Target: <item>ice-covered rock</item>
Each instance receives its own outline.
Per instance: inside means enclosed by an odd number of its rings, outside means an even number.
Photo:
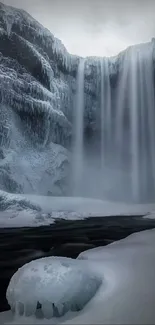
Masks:
[[[72,90],[70,86],[77,63],[76,57],[69,55],[61,42],[55,38],[52,34],[25,12],[0,3],[0,147],[1,151],[0,164],[0,189],[13,193],[38,193],[48,195],[63,195],[67,193],[67,182],[69,159],[69,154],[66,148],[70,145],[71,138],[72,127],[68,117],[72,103]]]
[[[80,311],[96,293],[102,282],[100,278],[87,268],[85,262],[62,257],[47,257],[49,258],[44,258],[33,261],[25,265],[16,272],[13,276],[8,287],[6,295],[9,304],[13,312],[14,312],[18,315],[22,315],[29,316],[34,315],[39,316],[39,314],[46,318],[59,317],[70,311]]]

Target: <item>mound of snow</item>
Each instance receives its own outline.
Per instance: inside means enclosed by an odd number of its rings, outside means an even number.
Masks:
[[[28,316],[35,315],[37,316],[41,314],[48,319],[52,317],[58,317],[63,315],[70,310],[73,311],[78,311],[82,309],[95,294],[101,284],[101,279],[88,269],[83,261],[81,261],[65,258],[50,257],[48,258],[44,258],[33,261],[25,265],[16,272],[13,276],[8,287],[6,295],[9,305],[16,315],[23,315]]]

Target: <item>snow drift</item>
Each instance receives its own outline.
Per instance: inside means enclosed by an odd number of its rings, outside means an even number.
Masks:
[[[44,225],[49,225],[56,221],[55,220],[59,218],[69,220],[74,220],[87,218],[92,216],[93,217],[116,216],[125,215],[130,216],[128,215],[140,216],[144,215],[148,218],[154,216],[155,204],[147,204],[125,204],[121,202],[112,203],[111,201],[107,201],[76,197],[55,197],[34,195],[12,194],[2,191],[0,191],[0,227],[4,228],[11,227],[38,227]]]
[[[89,268],[96,272],[99,276],[104,277],[104,284],[91,302],[87,305],[83,311],[76,315],[74,319],[66,321],[65,324],[147,324],[155,324],[155,311],[154,307],[155,299],[155,287],[153,284],[155,280],[155,256],[154,252],[155,234],[155,230],[154,230],[145,231],[131,235],[127,238],[111,244],[105,247],[96,248],[82,253],[80,254],[79,259],[84,259],[86,262]]]

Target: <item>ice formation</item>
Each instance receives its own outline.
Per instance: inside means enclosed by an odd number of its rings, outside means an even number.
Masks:
[[[68,54],[61,42],[55,39],[53,35],[24,11],[0,4],[0,25],[1,29],[0,38],[0,82],[1,88],[0,92],[1,106],[0,141],[1,154],[0,169],[0,183],[1,189],[11,192],[18,193],[37,193],[51,195],[55,194],[60,195],[65,194],[67,187],[67,178],[69,162],[69,155],[66,149],[70,141],[72,125],[65,114],[65,109],[69,106],[71,93],[69,86],[68,81],[62,78],[62,66],[68,68],[68,64],[73,65],[75,60],[65,58]]]
[[[6,295],[9,304],[12,310],[17,316],[22,315],[29,316],[34,315],[39,316],[39,313],[42,313],[42,317],[48,318],[55,317],[59,317],[70,311],[80,311],[96,293],[101,284],[101,279],[92,272],[88,270],[85,264],[80,261],[67,258],[48,257],[50,258],[44,258],[33,261],[25,265],[16,272],[11,279]]]

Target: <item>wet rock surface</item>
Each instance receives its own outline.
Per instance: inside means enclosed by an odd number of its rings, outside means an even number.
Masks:
[[[83,251],[96,247],[110,244],[114,241],[122,239],[135,232],[143,231],[143,230],[155,228],[155,220],[147,219],[143,219],[142,216],[115,216],[111,217],[93,217],[82,220],[69,221],[67,220],[58,220],[50,226],[45,226],[33,228],[0,228],[0,302],[0,312],[9,309],[5,296],[6,290],[11,277],[17,270],[20,267],[34,259],[41,258],[47,256],[63,256],[75,258]]]

